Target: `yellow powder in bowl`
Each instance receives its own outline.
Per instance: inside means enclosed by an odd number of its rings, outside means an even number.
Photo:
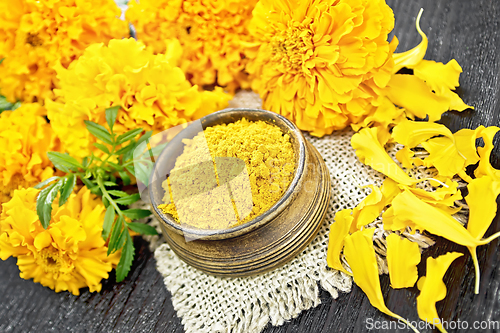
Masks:
[[[183,139],[184,149],[177,159],[174,167],[162,185],[165,190],[164,203],[158,207],[165,213],[171,214],[180,223],[203,229],[227,229],[246,222],[265,212],[278,201],[288,187],[294,175],[295,165],[295,154],[288,134],[283,133],[279,127],[262,121],[250,121],[243,118],[237,122],[209,127],[199,133],[192,139]]]

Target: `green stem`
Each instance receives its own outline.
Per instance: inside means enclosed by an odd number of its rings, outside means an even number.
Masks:
[[[97,181],[98,185],[101,190],[103,194],[103,195],[113,207],[118,214],[122,217],[123,217],[123,215],[120,209],[113,199],[111,197],[107,191],[103,183],[102,177],[100,176],[98,176]]]

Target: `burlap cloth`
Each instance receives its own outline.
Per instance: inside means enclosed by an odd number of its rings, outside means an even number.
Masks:
[[[318,284],[335,298],[342,292],[350,292],[353,280],[345,274],[327,267],[326,258],[329,229],[336,211],[346,208],[352,208],[367,196],[370,190],[361,187],[368,184],[381,184],[384,176],[359,162],[350,144],[352,130],[343,130],[322,138],[306,137],[318,150],[323,157],[330,172],[331,180],[331,200],[326,217],[317,236],[305,250],[289,263],[273,271],[261,275],[243,278],[223,278],[211,276],[189,266],[179,259],[171,249],[157,236],[149,238],[151,246],[155,251],[158,271],[163,275],[166,288],[170,291],[172,303],[187,332],[259,332],[270,323],[276,326],[296,317],[303,311],[316,306],[320,303]],[[229,107],[238,107],[261,108],[261,102],[258,96],[251,92],[238,92]],[[383,258],[385,246],[382,236],[384,232],[379,224],[375,238],[381,269],[381,273],[387,270]],[[433,242],[423,236],[417,240],[422,247],[427,247]],[[150,220],[153,225],[158,225],[158,221]],[[409,239],[415,237],[408,234]]]

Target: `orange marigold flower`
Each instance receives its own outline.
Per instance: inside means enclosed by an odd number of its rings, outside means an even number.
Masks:
[[[2,77],[0,84],[1,93],[7,97],[9,101],[22,100],[28,102],[42,101],[46,98],[53,98],[52,89],[59,85],[53,67],[58,61],[65,67],[82,53],[87,46],[96,42],[106,42],[112,38],[119,38],[127,36],[129,32],[126,22],[119,19],[120,10],[113,0],[46,0],[42,1],[28,0],[19,1],[0,1],[0,59],[5,58],[0,66]]]
[[[394,16],[391,10],[383,0],[308,0],[304,1],[292,0],[261,0],[255,7],[249,29],[256,42],[248,45],[247,55],[250,59],[247,69],[253,79],[252,88],[259,93],[263,101],[263,108],[279,113],[291,119],[303,130],[310,131],[312,135],[321,136],[342,128],[368,114],[383,103],[379,94],[391,78],[393,66],[392,54],[397,44],[397,40],[389,44],[387,38],[394,25]]]
[[[111,40],[108,47],[101,43],[92,45],[75,61],[66,69],[61,66],[55,67],[61,83],[61,89],[56,91],[61,100],[56,102],[47,100],[48,117],[56,134],[64,143],[64,147],[70,155],[82,158],[97,150],[93,145],[95,138],[86,130],[84,121],[89,120],[106,126],[105,109],[117,105],[122,107],[118,114],[117,123],[113,129],[117,135],[139,127],[157,132],[194,120],[226,106],[230,97],[219,87],[212,91],[199,91],[198,86],[193,86],[187,81],[183,72],[177,65],[182,52],[179,42],[175,40],[170,40],[166,54],[155,55],[140,42],[130,38],[121,40]]]
[[[31,279],[58,292],[66,290],[79,296],[79,289],[86,287],[92,292],[101,290],[101,280],[107,278],[110,271],[118,264],[120,252],[116,253],[108,257],[105,242],[102,237],[102,225],[106,209],[100,199],[84,187],[76,193],[71,194],[68,200],[63,206],[59,207],[56,201],[53,206],[52,221],[46,230],[42,227],[36,212],[36,200],[39,190],[32,188],[16,190],[12,199],[8,202],[3,204],[3,210],[0,219],[0,257],[3,261],[10,257],[17,257],[17,264],[20,270],[20,276],[25,279]]]
[[[52,176],[54,172],[52,164],[48,158],[46,152],[52,150],[58,150],[59,144],[50,126],[42,115],[46,113],[44,108],[36,103],[23,103],[22,106],[14,111],[5,111],[0,114],[0,146],[2,149],[0,152],[0,204],[7,201],[12,197],[13,191],[19,188],[24,188],[35,185],[39,182]]]
[[[190,79],[193,84],[204,85],[216,84],[227,87],[228,91],[234,91],[237,87],[249,88],[248,78],[244,71],[247,60],[243,53],[242,42],[247,42],[251,40],[247,27],[257,0],[228,0],[216,1],[182,0],[173,1],[165,0],[146,0],[136,1],[132,0],[128,3],[129,8],[126,13],[126,17],[135,27],[138,39],[152,48],[155,53],[163,53],[166,49],[165,39],[178,38],[184,49],[183,58],[180,65]]]

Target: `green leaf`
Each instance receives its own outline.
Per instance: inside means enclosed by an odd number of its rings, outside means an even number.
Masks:
[[[135,148],[135,145],[131,144],[119,149],[116,153],[116,155],[124,155],[128,153]]]
[[[103,226],[102,236],[105,241],[106,241],[108,237],[112,227],[115,217],[115,211],[112,205],[109,205],[107,209],[104,217]]]
[[[112,253],[119,249],[118,244],[119,239],[121,234],[126,228],[123,228],[123,224],[124,220],[120,215],[113,225],[109,242],[108,247],[107,255],[109,256]]]
[[[135,177],[145,185],[147,186],[149,183],[149,179],[152,168],[148,167],[144,163],[140,162],[135,164]]]
[[[11,110],[14,104],[9,102],[4,96],[0,96],[0,111]]]
[[[140,198],[139,192],[125,197],[120,198],[115,200],[116,203],[122,205],[129,205],[139,200]]]
[[[102,201],[105,207],[108,208],[106,207],[110,206],[109,200],[107,199],[108,198],[103,196],[102,199]]]
[[[114,107],[107,108],[105,111],[106,120],[109,127],[112,133],[113,130],[114,122],[115,124],[117,116],[119,109],[120,111],[121,106],[112,106]]]
[[[141,128],[136,128],[118,136],[116,144],[122,144],[129,140],[133,139],[134,138],[144,130]]]
[[[102,141],[110,145],[114,144],[112,138],[110,134],[106,129],[106,128],[101,125],[98,124],[91,121],[86,120],[84,121],[88,131],[97,138]]]
[[[92,176],[92,173],[90,169],[87,169],[83,178],[88,179]]]
[[[135,251],[132,239],[129,233],[127,231],[126,235],[126,239],[121,255],[121,257],[116,269],[116,282],[122,282],[128,274],[130,270],[134,257]]]
[[[3,59],[0,59],[0,65],[5,59],[6,58],[1,58]]]
[[[118,173],[123,182],[124,185],[126,186],[130,185],[131,181],[130,177],[126,171],[119,171]]]
[[[21,102],[19,101],[18,101],[12,105],[11,110],[13,111],[17,109],[21,106]]]
[[[152,135],[153,131],[147,131],[146,133],[139,138],[136,144],[136,146],[138,146],[142,143],[149,139]]]
[[[84,184],[88,189],[92,189],[93,187],[98,186],[90,180],[89,180],[86,176],[82,178],[81,179]]]
[[[80,168],[84,168],[83,167],[76,159],[72,157],[67,154],[65,154],[58,152],[48,152],[47,154],[49,159],[53,163],[56,168],[60,170],[65,172],[69,172],[69,170],[73,170],[76,171]]]
[[[110,181],[105,181],[102,183],[106,186],[118,186],[118,184],[114,182]]]
[[[100,150],[109,155],[110,153],[109,149],[104,145],[99,143],[94,143],[92,144]]]
[[[40,189],[42,188],[53,181],[60,178],[61,177],[55,176],[53,176],[41,182],[34,186],[35,189]]]
[[[160,144],[159,145],[154,147],[150,149],[151,154],[154,156],[156,156],[160,154],[165,148],[167,146],[168,142]]]
[[[127,223],[128,228],[134,231],[144,235],[158,235],[158,234],[155,228],[149,225],[143,223],[129,222],[131,223]]]
[[[60,191],[59,206],[62,206],[67,200],[73,191],[74,188],[76,184],[76,178],[75,174],[69,174],[66,176],[66,180],[64,183],[61,187]]]
[[[115,190],[108,190],[107,192],[112,195],[118,197],[125,197],[129,195],[129,194],[123,191]]]
[[[61,180],[55,183],[40,191],[40,192],[37,198],[36,208],[38,217],[44,229],[47,229],[50,223],[51,218],[52,206],[53,202],[57,196],[58,192],[62,185]]]
[[[136,219],[140,219],[148,216],[152,214],[151,213],[149,210],[139,209],[130,209],[122,211],[123,214],[133,220]]]

